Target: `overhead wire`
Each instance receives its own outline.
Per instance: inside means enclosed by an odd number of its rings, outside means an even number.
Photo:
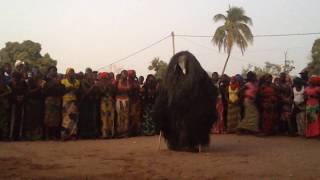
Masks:
[[[107,67],[108,66],[121,62],[128,59],[129,58],[138,54],[156,45],[170,37],[172,36],[170,35],[168,35],[164,37],[157,41],[156,41],[149,45],[145,47],[130,54],[122,58],[118,59],[114,61],[110,64],[102,67],[98,69],[98,71],[103,69]]]

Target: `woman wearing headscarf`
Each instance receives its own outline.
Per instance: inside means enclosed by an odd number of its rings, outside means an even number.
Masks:
[[[26,96],[25,107],[25,117],[24,121],[23,130],[24,137],[28,140],[39,140],[43,138],[43,125],[44,105],[44,101],[42,92],[42,88],[45,82],[40,74],[37,69],[33,68],[31,75],[27,81],[28,89]]]
[[[241,119],[239,101],[239,95],[240,85],[236,78],[234,77],[232,77],[228,88],[228,106],[227,125],[227,131],[228,133],[232,133],[236,132],[236,129]]]
[[[315,137],[320,136],[320,121],[319,114],[320,110],[319,101],[320,87],[319,89],[320,82],[320,78],[316,76],[312,76],[309,80],[309,86],[305,88],[304,92],[307,100],[306,101],[306,119],[307,123],[306,130],[306,137]]]
[[[80,86],[80,82],[79,81],[75,79],[75,74],[74,69],[70,68],[69,67],[66,71],[66,76],[65,78],[61,80],[61,84],[65,87],[65,95],[64,93],[62,100],[63,98],[62,109],[63,107],[62,114],[62,121],[61,138],[64,140],[71,139],[76,139],[78,130],[78,127],[79,113],[77,105],[78,97],[77,99],[77,94]]]
[[[90,68],[87,68],[85,72],[84,78],[80,81],[80,87],[81,97],[79,101],[80,107],[79,119],[78,128],[78,134],[80,138],[94,138],[98,137],[99,131],[98,125],[99,119],[99,91],[98,87],[96,83],[96,75],[92,71]]]
[[[275,130],[275,126],[277,121],[277,102],[279,97],[278,96],[277,89],[273,83],[272,82],[273,77],[269,74],[265,74],[260,80],[260,85],[257,97],[260,107],[260,112],[261,125],[262,131],[264,135],[273,135]]]
[[[156,124],[153,119],[151,113],[153,105],[154,105],[157,91],[157,83],[156,79],[153,75],[149,74],[146,79],[145,83],[142,89],[142,104],[143,108],[142,117],[142,134],[145,135],[155,135],[157,130],[156,128]]]
[[[256,96],[258,89],[256,82],[257,78],[256,79],[256,74],[251,71],[247,73],[247,82],[244,86],[243,92],[244,104],[245,111],[244,113],[244,117],[240,123],[239,124],[238,128],[240,132],[247,133],[255,133],[259,131],[258,126],[259,114],[256,105]]]
[[[116,108],[117,116],[115,126],[116,124],[116,131],[117,137],[124,137],[128,136],[129,124],[129,95],[130,85],[128,79],[128,72],[124,69],[121,73],[121,75],[116,87]]]
[[[101,137],[104,138],[110,138],[114,137],[115,133],[115,98],[114,100],[115,92],[115,87],[113,83],[112,82],[111,75],[109,78],[109,74],[106,72],[101,72],[99,75],[98,79],[99,79],[98,85],[100,93],[100,111],[101,131]]]
[[[60,79],[57,73],[57,68],[54,66],[50,66],[48,70],[46,77],[46,82],[44,85],[42,90],[44,95],[45,100],[44,105],[45,103],[44,118],[44,123],[45,139],[50,140],[52,139],[55,140],[59,139],[60,135],[60,129],[62,118],[62,97],[64,94],[64,87],[61,83]]]
[[[128,70],[128,80],[130,88],[129,94],[130,98],[130,103],[129,108],[130,106],[129,115],[129,134],[132,136],[136,136],[140,134],[141,128],[141,106],[140,91],[140,87],[139,82],[136,76],[136,72],[133,70]]]

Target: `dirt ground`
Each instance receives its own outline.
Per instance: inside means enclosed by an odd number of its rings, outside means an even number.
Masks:
[[[206,152],[200,153],[175,152],[167,150],[163,142],[161,151],[157,150],[157,137],[139,137],[122,139],[102,140],[83,140],[64,142],[47,141],[29,142],[0,142],[0,179],[117,179],[220,179],[320,179],[320,139],[305,139],[297,137],[264,137],[229,135],[212,135],[211,143]]]

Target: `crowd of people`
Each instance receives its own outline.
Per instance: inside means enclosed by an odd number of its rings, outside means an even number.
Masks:
[[[76,73],[74,69],[68,68],[65,74],[58,74],[55,66],[49,67],[46,74],[41,74],[37,68],[27,68],[23,61],[16,61],[13,68],[9,63],[4,65],[0,73],[0,140],[58,140],[56,139],[68,140],[82,138],[107,138],[124,137],[142,135],[155,135],[158,131],[157,127],[151,116],[151,110],[154,103],[157,92],[158,82],[153,75],[148,75],[145,81],[141,75],[138,79],[134,70],[124,70],[115,77],[113,73],[102,72],[98,73],[93,71],[88,67],[84,73]]]
[[[220,76],[216,72],[212,74],[212,78],[213,82],[218,89],[219,95],[216,108],[218,113],[218,119],[213,128],[213,133],[227,133],[254,134],[264,136],[269,136],[278,134],[282,135],[299,136],[311,138],[320,136],[320,113],[319,109],[320,91],[320,77],[316,76],[308,77],[308,72],[305,70],[300,73],[300,77],[296,77],[292,79],[289,75],[283,72],[279,77],[275,77],[269,74],[265,74],[259,77],[253,72],[248,72],[245,79],[240,75],[236,75],[232,77],[225,75]]]
[[[0,140],[63,140],[93,138],[117,138],[142,135],[154,135],[160,132],[152,117],[152,108],[162,82],[153,75],[148,75],[145,81],[143,75],[138,78],[134,70],[124,70],[115,76],[112,72],[96,72],[89,68],[83,73],[76,73],[73,68],[68,68],[65,74],[58,74],[55,66],[50,66],[45,74],[41,74],[38,68],[27,68],[23,62],[18,60],[13,67],[8,62],[0,70]],[[217,114],[217,120],[212,128],[212,133],[229,133],[254,134],[267,136],[279,134],[308,137],[320,137],[320,111],[319,107],[320,93],[320,78],[316,76],[308,77],[308,72],[302,72],[300,77],[291,78],[287,73],[281,73],[279,77],[274,77],[270,74],[266,74],[258,78],[256,73],[249,71],[244,79],[240,74],[230,77],[225,74],[221,76],[216,72],[212,74],[212,82],[218,91],[216,108]]]

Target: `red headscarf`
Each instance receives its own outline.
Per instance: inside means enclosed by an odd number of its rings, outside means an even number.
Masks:
[[[236,77],[234,76],[233,76],[230,81],[230,84],[229,85],[232,90],[234,90],[240,87],[240,85]]]
[[[108,77],[108,73],[106,72],[100,72],[99,75],[99,79],[107,79]]]

